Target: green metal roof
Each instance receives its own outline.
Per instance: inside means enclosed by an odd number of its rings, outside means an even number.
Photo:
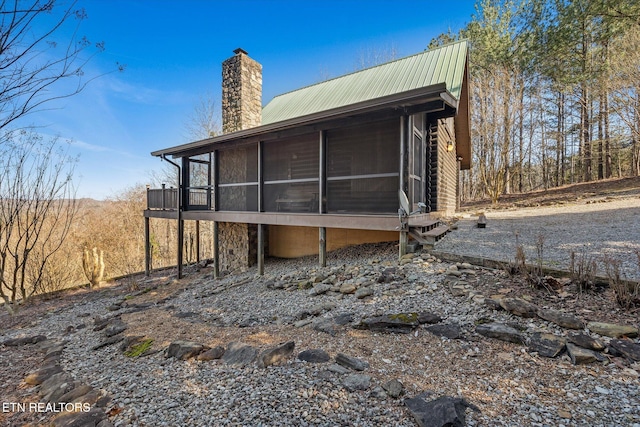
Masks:
[[[456,100],[460,98],[468,46],[467,41],[461,41],[356,72],[303,88],[274,97],[262,110],[262,124],[265,125],[304,116],[386,96],[441,84],[445,84],[447,90]]]

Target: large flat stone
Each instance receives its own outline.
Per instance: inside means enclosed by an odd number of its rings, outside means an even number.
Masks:
[[[381,316],[370,317],[363,319],[358,325],[354,326],[359,329],[368,329],[374,331],[397,333],[409,333],[419,325],[418,319],[419,317],[418,313],[399,313],[395,314],[389,314]]]
[[[217,346],[208,350],[204,351],[197,356],[197,360],[204,361],[209,361],[219,359],[224,355],[225,351],[224,347],[222,346]]]
[[[632,326],[626,325],[621,325],[608,323],[598,322],[591,322],[587,324],[587,328],[591,331],[601,335],[608,336],[614,338],[619,338],[623,336],[632,337],[638,336],[638,329]]]
[[[475,406],[468,403],[463,399],[445,396],[429,401],[426,400],[429,394],[424,393],[411,399],[405,399],[405,404],[414,418],[419,427],[464,427],[466,424],[466,418],[465,413],[467,408],[478,410]]]
[[[609,345],[626,357],[635,361],[640,361],[640,345],[628,340],[614,339],[610,341]]]
[[[342,384],[346,389],[350,391],[365,390],[369,389],[371,378],[369,375],[363,374],[353,374],[348,376],[343,379]]]
[[[584,329],[584,323],[581,319],[574,315],[569,313],[562,312],[557,310],[549,309],[540,309],[537,313],[539,317],[543,319],[556,324],[562,327],[570,329]]]
[[[311,363],[324,363],[329,362],[330,358],[329,354],[325,351],[321,349],[309,349],[305,350],[298,354],[297,359]]]
[[[338,364],[353,370],[359,371],[363,371],[370,366],[368,362],[342,353],[338,353],[335,359]]]
[[[205,349],[204,345],[195,342],[187,341],[173,341],[165,351],[165,357],[172,357],[183,360],[186,360],[190,358],[195,357],[199,354]]]
[[[500,323],[495,323],[491,323],[483,324],[476,326],[476,332],[483,336],[498,339],[504,341],[520,344],[524,344],[524,339],[521,333],[515,329],[507,325]]]
[[[281,363],[287,360],[291,355],[295,347],[295,343],[293,341],[289,341],[263,351],[258,358],[258,366],[265,367]]]
[[[532,318],[536,316],[538,310],[537,306],[522,299],[516,298],[511,298],[505,297],[500,300],[500,304],[503,309],[510,312],[515,315],[522,317],[528,318]]]
[[[566,343],[567,351],[570,357],[573,364],[576,365],[591,363],[604,359],[600,354],[588,349],[582,348],[570,343]]]
[[[541,356],[551,358],[558,356],[564,349],[566,345],[566,339],[552,334],[542,333],[534,333],[528,344],[529,350],[536,352]]]
[[[65,413],[58,416],[52,421],[52,427],[81,427],[96,426],[101,422],[107,418],[107,416],[101,408],[97,408],[93,407],[87,412],[77,412]]]
[[[222,357],[223,363],[230,365],[236,365],[245,366],[253,362],[256,358],[258,351],[253,347],[243,343],[239,342],[230,342],[226,351]]]
[[[60,365],[56,364],[45,366],[27,375],[24,381],[30,385],[37,385],[41,384],[49,378],[54,375],[62,372],[63,371]]]
[[[601,351],[605,349],[604,343],[600,340],[592,337],[583,333],[577,333],[579,334],[574,334],[569,337],[569,341],[574,344],[583,348],[589,349],[597,351]]]
[[[9,346],[20,346],[30,344],[36,344],[43,341],[47,340],[47,337],[44,335],[35,335],[26,337],[10,339],[3,342],[2,341],[2,345]]]

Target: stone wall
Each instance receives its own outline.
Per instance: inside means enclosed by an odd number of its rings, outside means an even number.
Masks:
[[[227,133],[259,126],[261,122],[262,106],[261,96],[262,80],[262,66],[257,62],[249,57],[243,49],[236,49],[233,56],[222,63],[222,111],[223,133]]]

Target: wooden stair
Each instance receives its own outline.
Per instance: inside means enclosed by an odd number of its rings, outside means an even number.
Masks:
[[[428,219],[419,219],[419,220],[409,222],[409,235],[420,244],[424,246],[428,246],[432,247],[445,236],[450,231],[449,226],[438,220]]]

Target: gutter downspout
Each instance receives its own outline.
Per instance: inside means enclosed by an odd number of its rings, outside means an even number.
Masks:
[[[182,192],[183,194],[182,184],[181,167],[176,163],[170,160],[166,156],[166,154],[162,154],[160,159],[166,161],[177,168],[178,178],[178,195],[177,200],[178,204],[177,208],[178,234],[177,238],[178,242],[177,247],[177,274],[178,280],[182,278],[183,250],[183,234],[184,230],[182,216]]]

